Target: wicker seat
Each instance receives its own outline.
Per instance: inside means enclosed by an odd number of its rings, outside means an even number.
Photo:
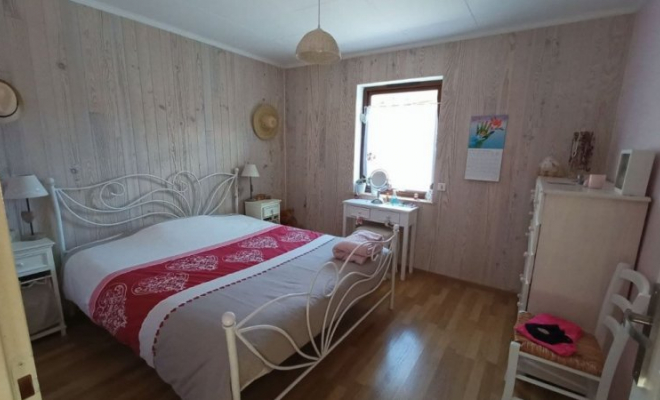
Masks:
[[[600,376],[603,370],[605,359],[603,352],[594,335],[585,332],[582,338],[576,342],[577,351],[574,355],[567,357],[560,356],[548,349],[536,343],[517,333],[516,328],[528,322],[534,315],[530,313],[520,313],[516,324],[514,328],[514,340],[521,344],[520,351],[542,358],[555,363],[560,364],[572,369],[581,371],[594,376]]]

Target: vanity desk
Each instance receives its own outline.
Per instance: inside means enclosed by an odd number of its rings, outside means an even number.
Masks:
[[[380,204],[371,203],[371,200],[363,199],[351,199],[343,201],[343,236],[347,236],[348,219],[362,219],[362,220],[392,225],[398,223],[403,231],[401,267],[401,279],[405,280],[406,272],[412,273],[414,260],[418,210],[417,206],[392,205],[388,203]]]

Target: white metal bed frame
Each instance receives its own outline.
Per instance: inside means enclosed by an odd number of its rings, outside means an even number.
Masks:
[[[57,244],[62,257],[76,248],[68,249],[66,245],[62,215],[63,210],[83,224],[99,227],[115,227],[124,225],[151,217],[178,218],[214,214],[223,204],[230,192],[232,193],[233,209],[234,213],[238,213],[238,167],[231,173],[214,173],[199,179],[193,172],[184,171],[176,173],[168,179],[148,174],[132,174],[91,185],[74,188],[57,188],[53,178],[47,179],[47,186],[52,202],[54,213]],[[136,183],[147,182],[151,188],[144,193],[138,188],[137,193],[132,198],[129,188],[130,181]],[[215,178],[221,178],[215,185],[209,183],[209,195],[204,202],[201,195],[205,183],[210,182]],[[118,220],[107,222],[92,219],[96,216],[108,217],[115,216]],[[89,202],[82,201],[73,197],[74,192],[89,197]],[[87,245],[112,239],[117,236],[113,236],[85,244]],[[118,205],[109,204],[112,199],[122,203]],[[143,207],[152,208],[145,213],[141,213]],[[139,215],[130,215],[136,211]]]
[[[339,266],[331,260],[321,267],[305,292],[287,294],[274,299],[258,308],[238,322],[233,312],[227,312],[221,317],[227,342],[232,400],[241,400],[241,391],[237,345],[239,341],[270,369],[284,371],[299,369],[304,371],[275,399],[280,400],[287,394],[381,304],[389,297],[391,310],[394,306],[395,276],[399,226],[394,225],[392,238],[379,242],[366,242],[354,249],[346,261]],[[234,212],[238,212],[238,168],[231,173],[215,173],[200,179],[188,171],[176,173],[169,180],[147,174],[134,174],[79,188],[57,188],[53,179],[48,179],[47,186],[53,202],[58,247],[63,256],[76,248],[66,249],[62,211],[69,213],[78,221],[98,227],[116,227],[149,217],[182,218],[199,215],[211,215],[216,213],[231,192]],[[264,324],[247,325],[260,313],[271,306],[292,297],[307,297],[305,312],[310,351],[305,352],[285,330],[277,326]],[[281,334],[303,360],[297,364],[279,365],[269,361],[244,335],[257,330],[267,330]],[[390,272],[390,288],[375,304],[339,337],[338,329],[347,312],[360,300],[377,291]],[[327,302],[320,331],[315,337],[310,318],[311,302],[321,275],[328,268],[332,273],[332,282],[326,282],[322,292]],[[361,247],[371,244],[381,244],[386,251],[372,255],[371,261],[378,264],[372,273],[348,270],[349,260]],[[131,199],[127,185],[128,180],[149,180],[152,188],[143,194],[139,192]],[[200,193],[203,184],[217,177],[224,178],[209,190],[210,195],[205,202],[201,200]],[[349,300],[349,296],[358,285],[372,280],[374,284],[372,289]],[[71,194],[76,193],[88,193],[98,205],[89,205]],[[97,216],[117,216],[118,220],[106,222],[93,219]],[[108,199],[120,200],[120,205],[111,205]],[[99,240],[90,243],[112,240],[115,236]],[[354,279],[353,283],[343,290],[349,281]],[[145,207],[153,209],[140,213]],[[139,215],[126,215],[132,212]]]

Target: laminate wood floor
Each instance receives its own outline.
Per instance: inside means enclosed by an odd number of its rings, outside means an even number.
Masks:
[[[395,311],[390,311],[384,303],[286,397],[291,400],[382,399],[500,400],[511,332],[516,313],[516,296],[417,270],[406,282],[398,282]],[[45,400],[89,400],[178,399],[171,388],[160,380],[157,374],[127,348],[115,341],[110,335],[87,320],[81,318],[70,323],[69,335],[64,338],[53,336],[35,342],[34,349],[41,388]],[[245,390],[242,397],[247,400],[272,399],[295,377],[295,373],[274,372],[259,380]],[[517,392],[529,400],[565,398],[519,384]],[[366,307],[371,299],[367,298],[359,307]]]

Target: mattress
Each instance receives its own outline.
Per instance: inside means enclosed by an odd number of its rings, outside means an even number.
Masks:
[[[270,324],[284,329],[300,347],[309,342],[311,329],[313,336],[321,331],[326,310],[338,316],[352,300],[374,289],[383,277],[384,269],[369,279],[363,278],[378,270],[375,260],[364,265],[347,264],[343,276],[349,274],[338,289],[337,299],[345,296],[344,302],[331,304],[326,294],[337,284],[336,268],[342,265],[332,258],[332,248],[338,239],[329,235],[281,226],[239,215],[226,216],[201,216],[169,221],[151,226],[129,236],[86,249],[72,255],[64,266],[63,286],[65,295],[95,322],[133,349],[185,400],[230,399],[229,369],[224,329],[220,320],[225,312],[233,311],[239,321],[274,298],[293,293],[301,294],[270,305],[250,321],[249,325]],[[279,365],[296,351],[280,333],[258,329],[245,335],[268,362]],[[271,370],[239,340],[240,381],[243,388]],[[307,325],[306,310],[308,300],[310,307],[310,330]]]

